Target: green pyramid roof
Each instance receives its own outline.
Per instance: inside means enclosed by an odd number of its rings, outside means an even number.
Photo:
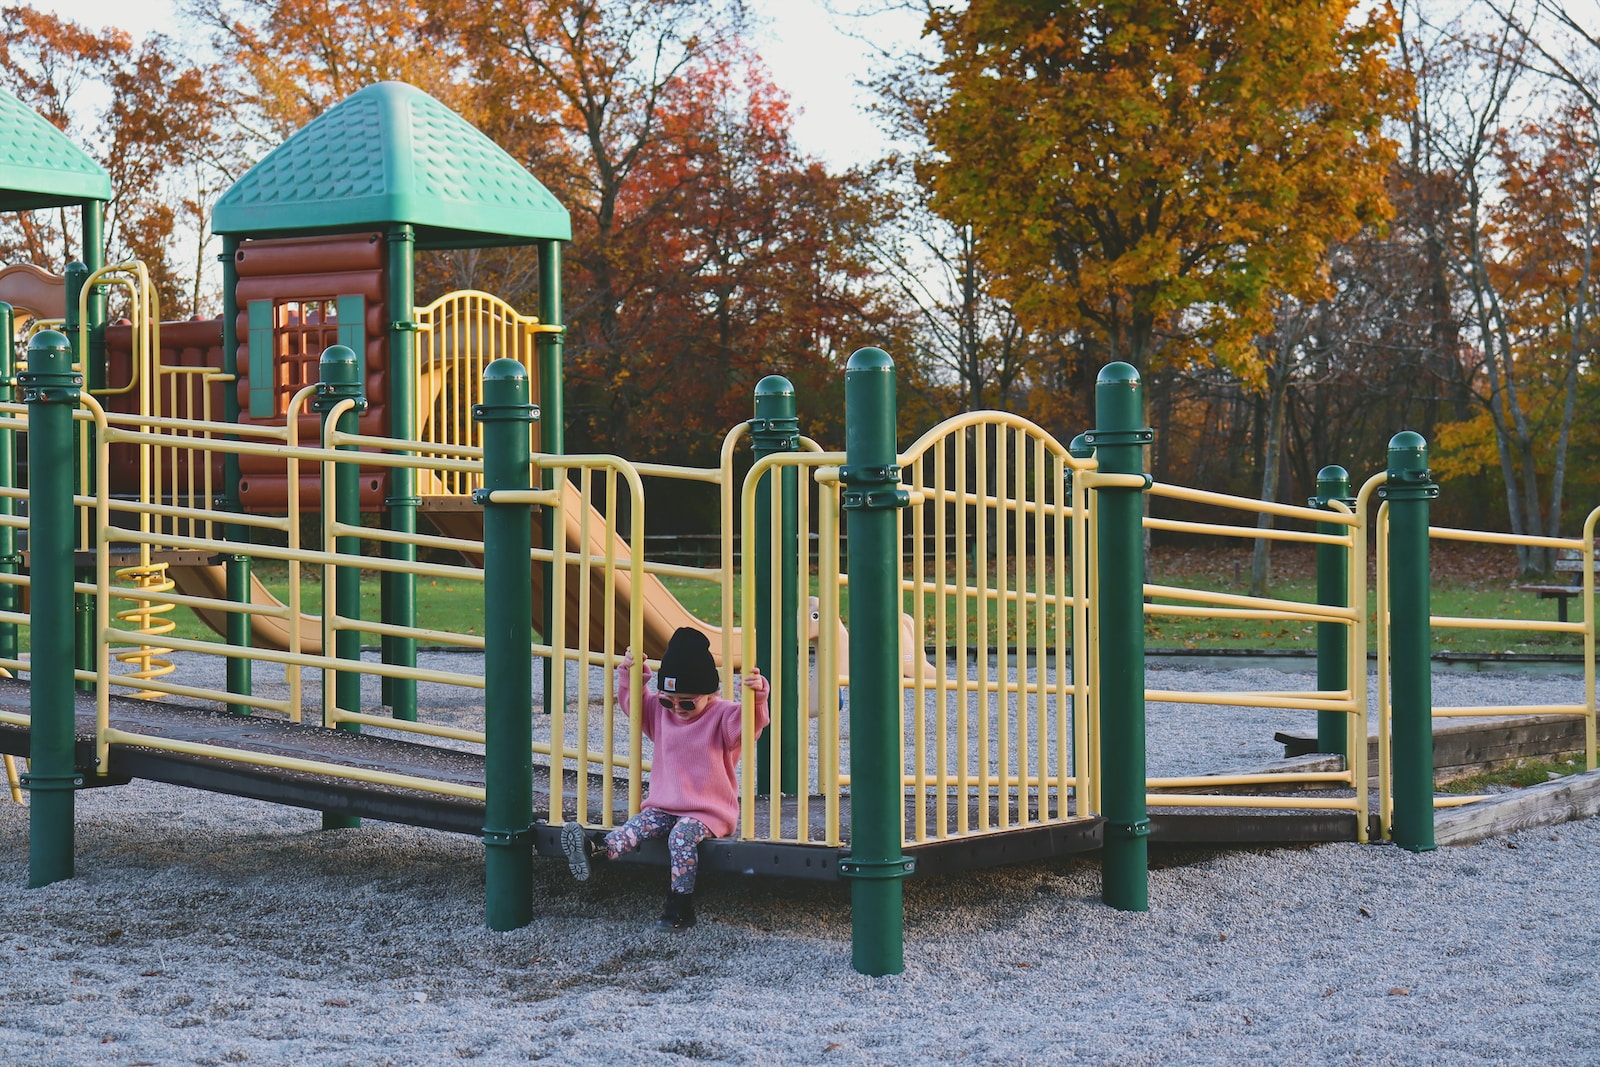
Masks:
[[[257,237],[324,234],[406,223],[415,227],[418,246],[439,248],[528,243],[543,238],[571,239],[569,213],[539,181],[494,142],[430,95],[401,82],[381,82],[360,90],[314,119],[253,167],[219,199],[213,215],[215,233]]]
[[[89,200],[108,202],[112,196],[110,179],[104,169],[64,134],[11,93],[0,88],[0,211],[16,211],[70,205]]]

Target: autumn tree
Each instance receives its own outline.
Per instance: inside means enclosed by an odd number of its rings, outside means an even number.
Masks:
[[[1383,177],[1393,150],[1381,124],[1407,101],[1406,78],[1386,60],[1396,27],[1386,8],[1356,20],[1353,0],[1261,3],[1226,0],[1197,4],[1152,0],[1028,4],[978,0],[968,5],[938,7],[930,22],[947,55],[939,68],[947,95],[928,132],[944,163],[931,176],[940,211],[982,227],[1001,288],[1027,322],[1047,322],[1101,336],[1108,354],[1144,369],[1157,351],[1174,360],[1203,348],[1254,382],[1262,378],[1253,340],[1272,329],[1272,311],[1280,293],[1313,300],[1324,292],[1327,245],[1386,213]]]
[[[787,102],[742,42],[743,6],[740,2],[690,3],[679,0],[563,0],[463,7],[436,0],[328,5],[300,0],[197,0],[246,95],[262,113],[262,129],[285,132],[369,80],[401,77],[450,104],[529,168],[572,213],[574,236],[564,262],[568,447],[644,456],[712,460],[722,431],[749,414],[751,388],[765,372],[788,373],[800,388],[802,413],[836,421],[838,364],[848,350],[877,336],[888,315],[867,285],[859,247],[875,204],[864,176],[832,173],[794,147]],[[484,249],[427,259],[418,265],[420,289],[485,288],[522,307],[531,307],[536,259],[524,250]]]
[[[228,163],[228,138],[223,127],[229,103],[212,70],[184,60],[172,40],[155,34],[136,47],[126,33],[113,29],[96,30],[25,6],[0,9],[0,77],[6,87],[80,144],[110,173],[113,195],[106,212],[105,237],[109,262],[136,258],[146,263],[166,314],[185,315],[200,308],[203,271],[198,244],[189,259],[179,248],[183,240],[204,241],[205,208],[191,190]],[[6,219],[0,233],[0,258],[26,260],[55,271],[82,255],[71,212],[26,212]]]

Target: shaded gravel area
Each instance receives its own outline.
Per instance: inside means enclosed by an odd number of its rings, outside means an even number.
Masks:
[[[78,877],[40,890],[26,890],[27,809],[0,799],[0,1062],[23,1065],[527,1063],[765,1063],[1590,1064],[1600,1062],[1599,820],[1581,821],[1416,856],[1391,846],[1325,845],[1300,849],[1160,852],[1154,856],[1148,913],[1124,914],[1102,905],[1096,856],[907,882],[905,973],[870,979],[851,970],[849,887],[705,876],[698,928],[670,935],[650,926],[665,879],[660,870],[611,868],[578,885],[556,861],[535,864],[535,923],[507,934],[483,928],[483,846],[473,839],[385,824],[322,832],[317,814],[146,783],[79,794]],[[1309,713],[1151,705],[1151,773],[1253,766],[1282,754],[1271,732],[1305,728]],[[1573,679],[1438,675],[1438,703],[1572,701],[1579,684]],[[1171,671],[1149,683],[1166,689],[1310,688],[1309,676],[1274,673]],[[453,716],[479,711],[463,696]]]

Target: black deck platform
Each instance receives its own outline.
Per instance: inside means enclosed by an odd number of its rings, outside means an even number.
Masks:
[[[77,766],[88,787],[144,779],[326,812],[480,835],[485,822],[481,801],[315,773],[280,769],[237,760],[119,744],[111,746],[106,776],[94,774],[94,702],[91,694],[77,694]],[[109,713],[113,727],[122,731],[482,788],[486,779],[482,755],[371,734],[358,734],[167,701],[112,696]],[[1102,845],[1102,818],[1089,817],[906,846],[922,875],[1052,858],[1096,850]],[[1151,815],[1152,840],[1244,844],[1297,843],[1356,839],[1354,815],[1207,812]],[[715,839],[702,846],[702,863],[711,870],[833,881],[849,848],[757,840]],[[800,803],[806,804],[812,827],[823,825],[822,798],[784,798],[778,815],[788,836],[793,836]],[[0,710],[28,714],[30,689],[25,681],[0,678]],[[0,753],[28,755],[29,729],[0,722]],[[560,857],[559,826],[535,824],[534,845],[539,854]],[[653,842],[627,861],[666,865],[664,842]],[[756,825],[763,830],[769,825],[769,801],[759,798]],[[534,812],[548,811],[549,794],[535,790]],[[849,797],[841,797],[840,825],[849,827]],[[591,776],[591,795],[597,794],[602,781]],[[618,783],[617,795],[626,796],[626,783]],[[627,811],[614,813],[620,823]]]

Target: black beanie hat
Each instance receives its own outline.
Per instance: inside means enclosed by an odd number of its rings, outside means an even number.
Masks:
[[[657,691],[663,693],[697,695],[716,693],[720,687],[720,681],[707,636],[697,628],[683,627],[675,630],[662,657],[657,680]]]

